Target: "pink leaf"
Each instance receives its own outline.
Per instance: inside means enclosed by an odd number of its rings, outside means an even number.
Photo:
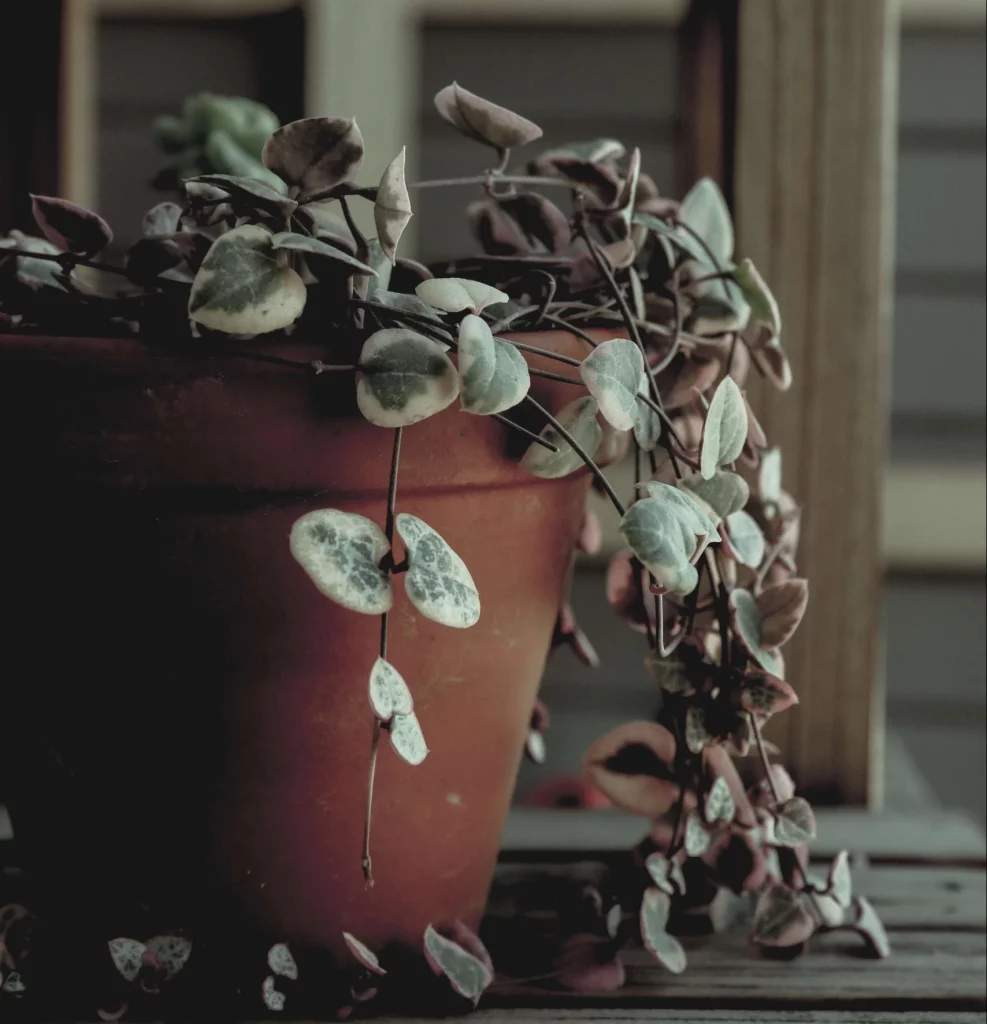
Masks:
[[[434,101],[436,109],[443,118],[468,137],[500,150],[513,148],[535,140],[542,136],[542,130],[532,122],[508,109],[497,105],[472,93],[453,82],[435,95]]]
[[[632,813],[654,818],[670,809],[679,797],[680,787],[672,771],[676,746],[674,736],[660,724],[641,721],[620,726],[595,742],[582,758],[585,778],[598,788],[617,806]]]
[[[815,931],[815,922],[804,905],[802,895],[783,885],[774,885],[761,895],[756,908],[753,929],[753,940],[761,945],[775,947],[789,947],[802,945]]]
[[[678,940],[667,934],[666,928],[670,907],[670,897],[655,887],[645,891],[640,910],[640,929],[645,947],[658,962],[672,973],[679,974],[683,972],[686,966],[686,958],[684,950]]]
[[[602,530],[599,519],[594,510],[586,508],[581,525],[577,543],[578,548],[585,553],[593,555],[598,553],[602,544]]]
[[[756,603],[761,616],[761,645],[766,648],[776,648],[787,642],[795,632],[806,610],[808,599],[808,581],[796,578],[766,588],[756,597]]]
[[[770,715],[784,710],[798,703],[797,695],[791,686],[784,680],[765,671],[755,670],[745,676],[742,684],[741,703],[744,710],[760,715]]]
[[[89,256],[96,254],[112,241],[113,234],[108,224],[96,214],[64,199],[31,194],[32,209],[35,220],[44,236],[62,250]]]

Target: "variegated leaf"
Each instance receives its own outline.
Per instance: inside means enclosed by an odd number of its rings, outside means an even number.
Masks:
[[[730,550],[737,560],[747,566],[755,569],[759,567],[764,557],[766,544],[764,535],[759,525],[750,514],[743,510],[738,510],[725,518],[725,531]]]
[[[118,972],[129,982],[134,982],[140,973],[147,947],[141,942],[130,938],[120,937],[109,941],[108,947],[111,958]]]
[[[329,188],[343,181],[353,180],[363,162],[364,146],[360,130],[352,118],[328,117],[313,117],[295,121],[283,126],[273,133],[264,146],[262,157],[264,165],[304,196]]]
[[[337,510],[326,509],[309,512],[294,522],[290,537],[291,553],[308,574],[316,586],[324,595],[351,610],[372,615],[382,614],[391,608],[393,601],[392,583],[388,575],[379,569],[379,562],[390,549],[386,536],[377,524],[362,516]]]
[[[703,430],[700,459],[702,477],[708,480],[713,478],[718,467],[735,462],[742,452],[747,434],[747,410],[742,393],[732,377],[727,376],[719,383],[707,410]]]
[[[811,841],[816,836],[816,821],[811,807],[805,799],[800,797],[793,797],[774,808],[775,822],[774,834],[778,845],[790,847],[795,847]]]
[[[459,377],[455,367],[439,343],[425,336],[404,328],[389,328],[378,331],[366,339],[358,362],[362,373],[357,383],[357,403],[364,416],[374,425],[394,428],[413,424],[447,408],[459,394]]]
[[[363,943],[349,932],[343,932],[343,939],[353,956],[368,970],[377,975],[384,975],[388,973],[381,967],[378,957]]]
[[[480,601],[478,592],[469,571],[462,560],[440,535],[420,519],[407,513],[401,513],[396,518],[396,528],[407,549],[409,566],[405,579],[405,591],[412,603],[422,615],[441,624],[458,628],[467,628],[475,624],[480,614]]]
[[[190,293],[188,310],[190,319],[211,329],[233,334],[261,334],[287,327],[301,315],[306,301],[306,289],[301,277],[278,258],[269,229],[255,224],[245,224],[222,235],[213,242],[194,279]]]
[[[493,972],[489,964],[456,942],[440,934],[432,925],[428,925],[424,934],[424,952],[434,973],[444,975],[458,994],[476,1003],[482,994],[493,981]]]
[[[418,297],[430,306],[441,311],[451,313],[467,310],[478,315],[486,306],[509,302],[509,295],[487,284],[466,279],[448,278],[430,278],[418,284],[415,290]]]
[[[686,956],[684,950],[678,940],[668,934],[666,930],[670,907],[670,897],[656,887],[645,890],[640,911],[640,930],[645,947],[658,962],[673,974],[680,974],[686,969]]]
[[[396,715],[392,718],[389,728],[391,744],[396,753],[410,765],[416,766],[422,763],[429,752],[419,721],[415,712],[405,715]]]
[[[548,479],[563,477],[585,465],[581,457],[550,423],[540,433],[541,437],[559,449],[553,452],[536,443],[531,444],[520,462],[522,468],[536,476]],[[568,404],[555,416],[559,423],[592,459],[595,455],[603,438],[603,430],[597,418],[598,408],[596,400],[589,396],[584,396]]]
[[[488,101],[454,83],[438,91],[434,99],[435,107],[441,116],[463,134],[472,139],[491,146],[499,150],[511,149],[540,138],[543,130],[532,122],[508,109]]]
[[[738,587],[731,591],[729,598],[735,630],[750,654],[769,674],[781,678],[783,674],[780,660],[775,651],[764,649],[761,618],[754,596],[747,590]]]
[[[405,178],[405,163],[406,151],[404,146],[385,170],[378,187],[374,208],[374,218],[379,240],[383,251],[391,262],[395,260],[398,242],[412,216],[412,208]]]
[[[688,817],[686,823],[684,846],[687,855],[691,857],[700,857],[708,850],[711,844],[711,837],[697,812],[691,812]]]
[[[718,523],[723,519],[743,509],[749,498],[749,487],[746,481],[736,473],[724,470],[716,470],[710,479],[705,478],[699,473],[686,474],[677,484],[704,503],[714,517],[714,522]]]
[[[371,706],[376,716],[383,721],[388,722],[396,715],[410,715],[414,708],[412,695],[405,681],[398,671],[386,660],[378,657],[371,671],[369,681],[369,693]]]
[[[670,896],[684,895],[686,891],[686,883],[682,868],[677,859],[670,859],[660,852],[656,851],[648,856],[645,863],[646,868],[655,885]]]
[[[530,377],[527,364],[522,354],[515,346],[493,337],[489,325],[478,316],[469,313],[460,323],[458,335],[458,365],[460,377],[460,396],[462,409],[466,412],[482,415],[500,413],[517,405],[530,389]]]
[[[645,377],[643,356],[637,343],[626,339],[612,339],[599,344],[583,361],[580,368],[580,375],[590,393],[595,399],[604,418],[617,430],[631,430],[638,422],[638,396],[641,392]]]
[[[753,941],[765,946],[780,947],[798,946],[808,940],[815,930],[815,922],[805,906],[801,894],[783,885],[773,885],[760,896],[756,907],[753,928]]]
[[[277,943],[270,947],[267,957],[268,965],[275,975],[293,980],[298,980],[299,973],[296,961],[288,946],[283,943]]]
[[[152,937],[147,943],[147,949],[164,971],[166,978],[170,979],[184,967],[192,953],[193,941],[183,936],[168,935]]]
[[[781,495],[782,473],[782,456],[781,449],[776,447],[762,453],[758,479],[758,491],[762,501],[776,503]]]
[[[713,783],[707,795],[705,803],[705,816],[708,822],[722,821],[729,824],[733,819],[736,812],[736,805],[726,778],[719,776]]]

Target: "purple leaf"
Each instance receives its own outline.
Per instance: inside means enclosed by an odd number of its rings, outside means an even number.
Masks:
[[[64,199],[31,194],[33,216],[43,235],[62,250],[88,256],[96,254],[112,241],[113,233],[107,223],[96,214]]]
[[[541,195],[534,193],[522,193],[511,198],[500,200],[500,205],[516,222],[526,237],[540,242],[548,252],[558,253],[567,249],[571,242],[571,233],[567,218],[557,206]]]
[[[348,932],[343,932],[343,938],[349,950],[360,963],[368,970],[377,975],[384,975],[388,973],[381,966],[377,957],[367,946]]]
[[[353,179],[363,162],[364,146],[361,132],[353,118],[315,117],[294,121],[277,130],[266,142],[262,156],[264,164],[288,184],[297,188],[303,197]]]
[[[440,116],[468,137],[500,150],[511,149],[539,138],[542,134],[541,128],[516,113],[471,93],[454,82],[438,92],[433,100]]]
[[[492,255],[512,255],[529,252],[529,246],[520,225],[504,210],[500,204],[491,200],[482,200],[470,204],[466,210],[469,221],[484,251]]]
[[[784,948],[802,945],[815,931],[815,922],[804,905],[801,894],[783,885],[773,885],[761,895],[756,908],[753,929],[753,940],[761,945]]]
[[[237,206],[243,204],[255,211],[261,211],[275,214],[286,219],[298,208],[298,202],[256,178],[216,173],[201,175],[186,181],[186,190],[192,181],[211,186],[221,190],[232,198]]]
[[[761,629],[762,645],[767,648],[777,648],[786,643],[794,633],[802,619],[806,609],[808,600],[808,583],[805,579],[795,578],[766,588],[757,596],[756,601],[761,617]]]
[[[742,707],[747,711],[761,715],[770,715],[784,710],[798,703],[798,698],[791,686],[785,681],[764,671],[754,670],[746,675],[742,681],[741,700]]]

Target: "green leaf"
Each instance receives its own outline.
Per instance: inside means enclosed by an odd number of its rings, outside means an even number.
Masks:
[[[157,204],[148,210],[144,215],[142,227],[142,237],[149,238],[171,235],[179,231],[182,212],[182,207],[174,202],[166,201]]]
[[[746,511],[741,510],[730,514],[725,520],[726,533],[730,548],[738,561],[747,566],[755,569],[759,567],[765,555],[765,538],[760,526]]]
[[[563,477],[585,465],[581,457],[555,429],[550,423],[539,433],[543,439],[558,448],[558,452],[553,452],[536,443],[532,443],[521,460],[520,466],[528,472],[541,478],[550,479]],[[597,419],[598,407],[595,398],[584,396],[568,404],[556,415],[556,419],[591,458],[595,455],[603,439],[603,431]]]
[[[188,307],[191,319],[211,329],[233,334],[260,334],[284,328],[295,321],[304,310],[307,292],[301,277],[279,259],[273,245],[271,232],[264,227],[248,224],[235,228],[221,236],[212,244],[193,282]]]
[[[210,166],[216,173],[223,173],[238,177],[253,178],[265,183],[277,191],[286,191],[285,182],[276,174],[271,172],[264,164],[249,153],[225,131],[217,130],[210,133],[206,139],[203,150]]]
[[[634,425],[634,437],[636,442],[643,451],[653,451],[661,437],[662,423],[658,414],[651,406],[638,399],[636,413],[636,421]],[[645,372],[642,377],[639,387],[639,395],[650,397],[650,390],[649,381]],[[638,280],[635,274],[631,281]]]
[[[61,250],[92,257],[112,241],[113,234],[108,224],[95,213],[61,198],[31,194],[33,216],[43,235]]]
[[[753,924],[753,940],[762,946],[787,947],[802,945],[815,931],[814,920],[804,905],[801,894],[783,885],[778,884],[772,886],[762,894],[758,901]]]
[[[542,129],[527,119],[503,107],[499,106],[472,93],[454,82],[438,92],[433,100],[440,116],[467,137],[501,150],[514,148],[537,139],[542,136]]]
[[[656,851],[648,856],[645,863],[645,867],[658,889],[670,896],[684,895],[686,891],[686,882],[680,863],[675,859],[670,859],[662,853]]]
[[[404,146],[385,170],[378,187],[374,208],[375,225],[383,252],[393,262],[396,256],[396,250],[399,240],[412,216],[412,208],[405,178],[406,149]]]
[[[733,278],[738,283],[755,319],[768,328],[775,339],[781,335],[781,317],[779,307],[773,295],[750,259],[744,258],[732,271]]]
[[[698,573],[690,561],[693,552],[688,548],[683,534],[683,524],[669,504],[650,497],[635,502],[621,520],[620,529],[632,551],[663,588],[684,596],[694,590],[698,582]]]
[[[775,447],[762,453],[758,479],[758,491],[762,501],[775,503],[779,501],[781,494],[782,472],[782,454],[780,448]]]
[[[343,931],[342,935],[347,947],[357,961],[371,973],[383,976],[388,972],[381,966],[377,956],[370,948],[350,933]]]
[[[323,257],[337,262],[349,268],[354,273],[362,275],[376,275],[374,269],[337,247],[317,238],[294,232],[287,231],[278,233],[272,236],[272,244],[275,249],[296,252]]]
[[[827,880],[827,891],[842,909],[849,909],[852,904],[852,878],[849,863],[849,856],[847,851],[843,850],[836,855],[829,869]]]
[[[53,260],[18,255],[15,259],[17,280],[31,290],[36,291],[46,288],[53,288],[60,291],[66,291],[65,285],[61,279],[65,272],[61,264]],[[61,255],[61,250],[46,239],[27,235],[14,228],[6,238],[0,237],[0,258],[5,248],[16,248],[24,251],[56,255]]]
[[[489,325],[479,317],[469,313],[460,323],[458,337],[458,364],[461,381],[460,386],[461,407],[464,411],[479,415],[488,415],[502,412],[517,405],[530,389],[530,378],[527,364],[523,356],[515,346],[493,337]]]
[[[421,282],[415,289],[417,296],[431,306],[444,312],[452,313],[467,310],[478,315],[486,306],[509,301],[509,295],[489,285],[467,279],[455,278],[435,278]]]
[[[705,713],[701,707],[694,705],[689,707],[686,714],[685,729],[686,744],[691,753],[700,754],[712,742],[713,738],[708,731],[705,724]]]
[[[718,467],[735,462],[741,454],[747,434],[747,409],[741,391],[733,379],[727,375],[720,383],[715,391],[706,414],[702,436],[701,453],[701,473],[703,478],[708,480],[713,478]]]
[[[308,512],[295,522],[290,533],[290,549],[293,556],[305,570],[321,593],[348,609],[366,614],[379,615],[390,610],[393,602],[393,591],[390,577],[378,568],[380,561],[390,549],[386,536],[375,523],[363,516],[332,509]]]
[[[711,844],[711,838],[698,812],[693,811],[689,815],[686,822],[684,848],[689,857],[699,857],[706,853]]]
[[[702,244],[690,234],[680,228],[670,225],[654,215],[645,213],[638,213],[632,218],[632,222],[669,241],[688,257],[704,265],[708,265],[709,256]]]
[[[364,148],[362,136],[354,118],[314,117],[297,120],[278,129],[265,144],[262,156],[263,164],[289,185],[296,187],[303,198],[354,178],[363,162]]]
[[[743,509],[749,498],[749,488],[747,482],[738,474],[723,470],[717,470],[708,480],[699,473],[687,474],[678,481],[678,486],[702,502],[705,507],[709,509],[716,523],[736,512]]]
[[[580,368],[580,375],[590,393],[596,400],[602,415],[617,430],[631,430],[638,421],[638,398],[644,379],[644,363],[641,351],[636,343],[627,339],[611,339],[598,345],[583,361]]]
[[[771,675],[781,678],[781,664],[776,654],[772,651],[764,649],[762,645],[762,629],[761,616],[754,597],[747,589],[735,588],[730,595],[730,603],[734,625],[738,635],[752,657]]]
[[[640,927],[642,939],[646,949],[658,962],[673,974],[680,974],[686,969],[686,954],[678,940],[668,934],[666,930],[670,909],[670,896],[656,887],[645,890],[640,910]]]
[[[424,932],[424,948],[427,961],[434,973],[444,975],[458,994],[476,1003],[493,981],[493,973],[489,965],[458,943],[440,934],[430,923]]]
[[[880,958],[887,958],[891,953],[891,945],[885,929],[877,913],[869,901],[860,896],[854,903],[855,911],[854,929],[866,940],[871,955]]]
[[[374,425],[391,428],[410,425],[437,413],[449,406],[459,394],[459,378],[455,367],[438,342],[403,327],[377,331],[364,344],[359,361],[362,372],[357,384],[357,403],[363,415]]]
[[[283,189],[274,188],[268,182],[252,177],[215,173],[201,175],[188,179],[184,183],[187,191],[190,184],[195,183],[208,185],[220,190],[232,199],[245,203],[253,209],[274,214],[287,219],[297,209],[298,203],[284,194]]]
[[[725,200],[718,186],[709,177],[704,177],[691,188],[682,201],[678,216],[680,221],[692,229],[705,243],[716,260],[723,265],[729,264],[732,259],[734,250],[734,234],[731,216]]]
[[[714,781],[707,795],[704,808],[706,820],[711,823],[722,821],[728,824],[733,820],[736,812],[736,805],[727,780],[720,775]]]
[[[418,718],[413,711],[405,715],[395,715],[390,723],[389,730],[391,744],[396,753],[410,765],[416,766],[421,764],[429,752]]]
[[[802,797],[793,797],[774,808],[775,822],[774,834],[778,845],[789,847],[796,847],[812,841],[816,835],[816,821],[810,804]]]
[[[656,481],[647,481],[638,485],[647,491],[650,497],[670,507],[681,524],[683,531],[683,542],[690,561],[695,562],[707,543],[719,541],[720,536],[715,522],[705,507],[688,492],[670,484]]]
[[[369,694],[371,706],[376,716],[384,722],[390,721],[393,716],[398,715],[404,716],[412,713],[414,709],[413,698],[404,679],[394,666],[382,658],[378,658],[372,668],[369,679]]]
[[[444,625],[457,628],[469,628],[478,621],[480,614],[480,601],[477,589],[467,568],[461,559],[438,533],[417,517],[402,512],[396,518],[396,528],[407,549],[409,568],[405,578],[405,591],[414,607],[427,618]]]

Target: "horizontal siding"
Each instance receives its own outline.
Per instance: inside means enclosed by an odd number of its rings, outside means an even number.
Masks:
[[[901,73],[899,99],[899,119],[902,126],[943,128],[958,127],[983,128],[987,114],[985,44],[984,35],[935,32],[906,32],[902,36],[900,56]]]

